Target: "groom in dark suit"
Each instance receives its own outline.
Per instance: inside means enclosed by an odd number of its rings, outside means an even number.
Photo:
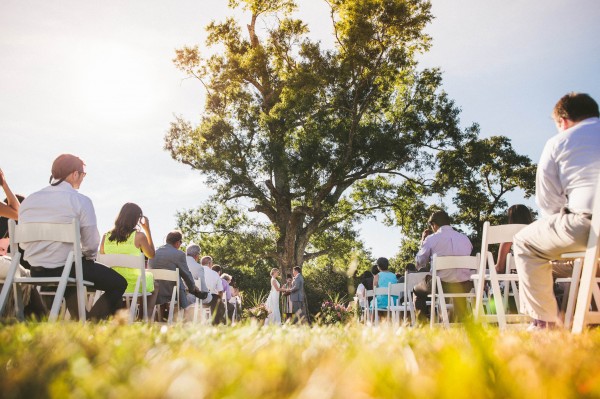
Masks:
[[[295,322],[307,322],[307,311],[305,305],[304,280],[301,272],[301,268],[297,266],[293,268],[293,280],[291,289],[289,290],[290,294],[290,298],[292,303],[292,309],[293,317]]]

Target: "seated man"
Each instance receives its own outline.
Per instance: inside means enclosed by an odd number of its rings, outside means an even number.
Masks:
[[[443,211],[437,211],[432,214],[428,221],[432,231],[429,235],[427,229],[423,234],[421,248],[416,257],[416,266],[419,271],[424,271],[432,259],[433,255],[444,256],[467,256],[471,254],[472,244],[467,236],[454,230],[450,225],[450,219],[447,213]],[[453,293],[469,292],[473,287],[473,282],[469,279],[472,271],[468,269],[455,269],[451,270],[442,270],[436,274],[441,278],[444,292]],[[415,307],[418,312],[420,320],[424,321],[429,310],[426,303],[432,290],[432,280],[431,275],[427,275],[423,281],[415,286],[413,290],[415,301]],[[462,320],[466,315],[466,298],[454,298],[454,320]]]
[[[209,291],[206,282],[204,268],[199,264],[200,247],[196,244],[191,244],[186,249],[186,259],[188,267],[195,281],[195,285],[203,292],[207,292],[207,297],[201,301],[204,306],[209,306],[212,300],[212,295]],[[196,300],[195,296],[191,294],[187,294],[187,299],[190,304],[194,304]],[[185,318],[189,318],[188,314]]]
[[[54,223],[70,223],[74,217],[79,220],[83,261],[83,279],[92,282],[95,288],[104,292],[89,312],[89,317],[95,319],[106,319],[122,306],[122,297],[127,285],[126,279],[110,268],[94,262],[98,249],[100,240],[94,208],[90,199],[77,191],[86,175],[84,162],[74,155],[62,154],[53,162],[50,186],[32,194],[24,200],[19,209],[19,223],[45,222]],[[31,277],[60,277],[72,245],[66,243],[38,241],[22,244],[25,259],[31,266]],[[66,287],[65,298],[68,309],[72,318],[78,317],[76,291],[76,287]],[[75,268],[71,267],[70,277],[75,277]]]
[[[224,317],[224,308],[221,304],[221,300],[224,289],[223,287],[222,280],[216,271],[212,270],[213,264],[213,259],[209,256],[205,256],[201,258],[201,264],[204,270],[205,274],[204,274],[207,286],[209,291],[212,296],[212,300],[208,304],[214,317],[213,324],[219,324]]]
[[[557,320],[557,304],[554,296],[551,261],[560,258],[562,253],[581,251],[585,250],[589,233],[595,192],[600,172],[600,114],[598,104],[587,94],[571,93],[562,97],[554,107],[553,115],[559,134],[549,139],[545,146],[538,164],[536,180],[536,202],[540,208],[544,217],[530,224],[514,236],[515,263],[520,277],[520,288],[521,312],[533,317],[532,329],[545,328],[553,325]],[[556,275],[572,274],[566,271],[573,266],[557,264]]]
[[[161,269],[174,270],[179,269],[180,280],[183,280],[187,288],[187,292],[198,298],[203,299],[207,297],[208,293],[200,290],[196,285],[193,277],[188,267],[185,253],[179,250],[182,243],[182,234],[178,231],[171,231],[166,238],[166,244],[156,249],[154,258],[149,260],[149,267],[152,269]],[[167,303],[171,300],[173,289],[175,282],[157,280],[158,282],[158,287],[155,304],[160,305]],[[180,303],[179,306],[183,309],[187,308],[190,304],[186,295],[179,292]],[[180,286],[183,286],[180,281]]]

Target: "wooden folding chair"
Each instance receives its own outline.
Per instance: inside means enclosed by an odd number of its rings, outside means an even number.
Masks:
[[[405,287],[405,283],[398,283],[389,285],[388,296],[388,312],[391,316],[391,321],[393,325],[400,325],[400,317],[401,311],[404,315],[406,312],[406,304],[404,303],[404,299],[406,296],[404,292]],[[396,296],[396,300],[392,299]]]
[[[81,322],[85,324],[86,316],[85,300],[87,295],[86,286],[94,286],[91,282],[83,280],[79,220],[73,219],[71,223],[22,223],[17,226],[14,220],[9,220],[9,227],[10,245],[12,261],[0,295],[0,314],[5,305],[10,289],[14,286],[16,310],[16,315],[19,320],[24,320],[21,284],[29,284],[39,286],[57,286],[56,292],[49,316],[49,321],[56,321],[60,311],[61,305],[67,285],[75,285],[77,290],[78,315]],[[72,249],[69,253],[61,277],[22,277],[19,269],[20,255],[18,248],[18,243],[44,241],[62,242],[72,244]],[[69,277],[73,263],[75,268],[75,278]]]
[[[125,293],[124,295],[128,300],[131,299],[130,310],[130,322],[134,322],[137,309],[137,300],[141,290],[143,317],[143,321],[148,321],[147,289],[146,282],[145,257],[141,252],[138,256],[122,254],[98,254],[97,262],[109,267],[122,267],[140,270],[140,274],[137,279],[133,293]]]
[[[467,269],[478,270],[479,264],[479,255],[475,256],[440,256],[434,255],[432,265],[432,281],[431,304],[431,315],[430,326],[432,327],[437,323],[436,308],[439,308],[438,313],[441,317],[444,327],[450,327],[447,299],[462,298],[471,299],[475,299],[476,295],[473,291],[464,293],[445,293],[443,289],[442,281],[437,274],[440,270],[461,269]]]
[[[374,290],[366,290],[365,293],[364,301],[362,306],[363,314],[363,323],[368,324],[372,322],[372,313],[369,302],[373,303],[372,302],[374,298]]]
[[[411,273],[405,273],[404,288],[403,310],[404,312],[404,320],[406,320],[408,314],[410,314],[411,326],[414,326],[416,323],[416,310],[413,295],[413,290],[415,286],[425,279],[426,276],[430,274],[429,272],[415,272]]]
[[[583,263],[572,330],[572,332],[578,334],[582,332],[586,325],[591,324],[600,324],[600,290],[598,286],[599,279],[596,276],[600,254],[600,175],[596,188],[592,216],[586,251],[582,253],[569,254],[570,256],[578,258],[583,258]],[[592,297],[594,298],[597,310],[593,311],[590,308]],[[564,258],[568,254],[563,254]]]
[[[472,276],[475,283],[476,291],[476,300],[474,314],[476,320],[488,322],[497,322],[500,329],[505,329],[507,326],[507,321],[516,322],[525,321],[526,315],[507,315],[508,299],[511,288],[513,293],[518,299],[518,290],[517,285],[518,279],[518,275],[510,272],[512,264],[510,255],[506,260],[506,273],[502,274],[498,274],[495,269],[495,261],[493,255],[488,249],[490,245],[513,241],[513,236],[526,226],[525,224],[512,224],[493,226],[486,220],[483,229],[480,262],[477,275]],[[486,281],[489,281],[491,286],[495,304],[495,314],[491,310],[491,305],[487,314],[483,312],[484,287]],[[500,290],[500,281],[505,281],[504,294]]]
[[[561,259],[569,259],[573,261],[573,269],[571,277],[556,278],[555,283],[566,283],[568,290],[563,293],[563,297],[561,303],[561,311],[565,309],[563,324],[565,329],[570,329],[572,325],[575,307],[576,298],[581,276],[582,266],[582,262],[585,252],[578,253],[566,253],[561,255]]]
[[[180,320],[181,318],[181,314],[179,295],[180,280],[179,275],[179,270],[177,267],[176,270],[160,269],[151,269],[152,273],[153,273],[155,282],[159,281],[159,285],[161,281],[170,282],[174,282],[174,285],[171,298],[169,302],[169,312],[167,322],[169,325],[173,323],[175,305],[177,305],[177,314]],[[154,322],[156,314],[158,313],[159,320],[162,321],[162,315],[160,312],[160,305],[155,305],[152,314],[151,318]]]
[[[372,302],[372,321],[373,325],[379,325],[379,312],[386,312],[387,317],[389,318],[389,301],[387,306],[384,308],[378,308],[378,296],[385,296],[389,298],[389,283],[387,287],[375,287],[373,291],[374,296]]]

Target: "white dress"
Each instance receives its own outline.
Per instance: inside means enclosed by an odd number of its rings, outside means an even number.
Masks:
[[[280,288],[279,282],[275,278],[271,278],[271,290],[268,297],[266,301],[266,307],[270,312],[266,320],[265,319],[265,324],[272,324],[281,325],[281,318],[279,302],[279,291],[276,290]]]

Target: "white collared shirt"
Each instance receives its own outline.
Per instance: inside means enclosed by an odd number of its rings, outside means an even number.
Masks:
[[[467,236],[454,230],[450,225],[440,226],[437,232],[428,236],[424,241],[420,250],[416,256],[416,265],[419,270],[427,266],[434,254],[440,256],[467,256],[471,254],[472,248],[472,244]],[[471,269],[456,269],[452,270],[442,270],[437,273],[444,282],[456,282],[469,281],[472,273]]]
[[[205,276],[205,271],[204,267],[197,262],[193,257],[186,255],[186,261],[193,278],[194,278],[196,287],[204,292],[209,292],[208,297],[201,301],[206,304],[211,302],[212,296],[207,287]],[[188,293],[188,303],[195,303],[196,297]]]
[[[223,286],[222,281],[218,273],[207,266],[203,266],[205,272],[204,274],[207,286],[209,291],[213,294],[217,294],[223,291]]]
[[[550,215],[558,213],[562,207],[566,207],[573,213],[591,213],[596,186],[600,172],[600,119],[595,117],[582,120],[574,126],[554,136],[547,141],[541,156],[538,166],[536,180],[536,202],[544,215]]]
[[[100,237],[97,226],[95,211],[91,200],[86,196],[81,194],[68,183],[64,181],[55,186],[49,186],[28,196],[19,207],[19,223],[45,222],[54,223],[69,223],[75,218],[80,222],[80,228],[82,253],[84,257],[91,259],[96,257],[100,241]],[[25,251],[24,259],[34,266],[41,266],[47,268],[56,268],[64,266],[72,245],[67,243],[40,241],[20,244]]]

